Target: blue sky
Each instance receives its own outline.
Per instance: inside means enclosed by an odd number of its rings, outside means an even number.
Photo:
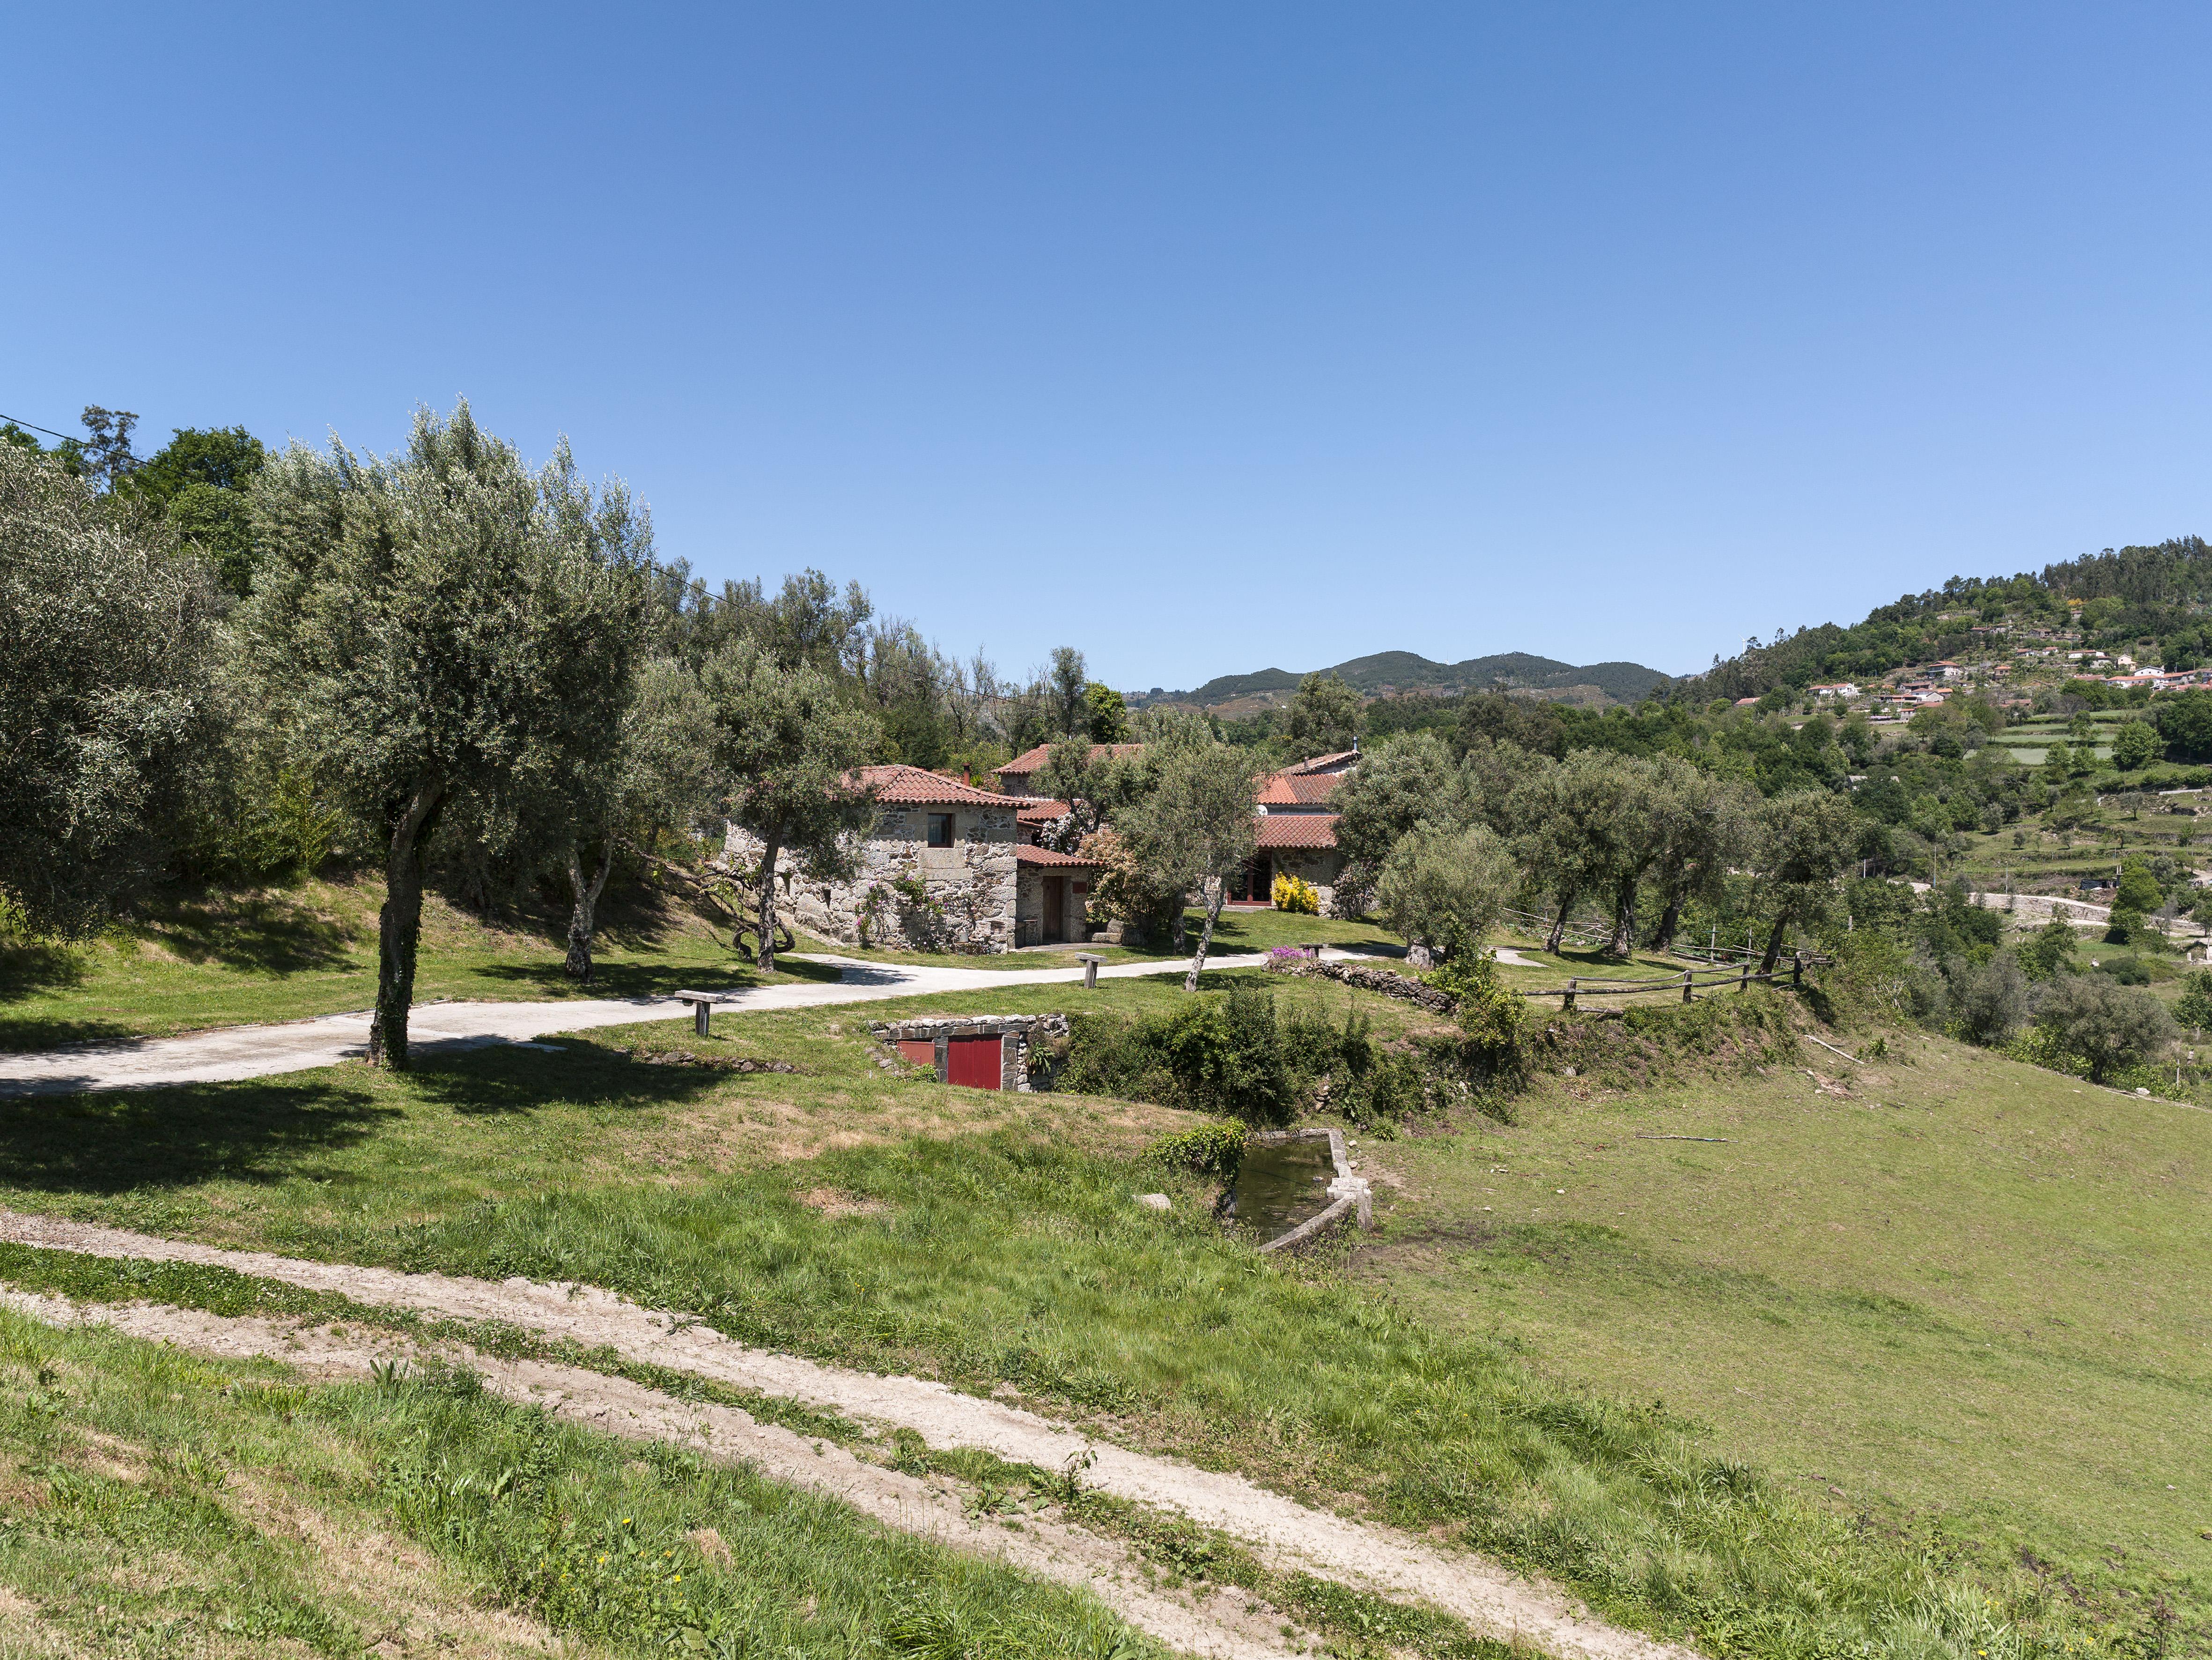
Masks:
[[[1139,689],[1401,648],[1448,660],[1510,649],[1692,671],[1754,632],[1856,616],[1905,590],[2208,527],[2208,62],[2212,13],[2203,7],[907,5],[750,8],[50,8],[12,13],[0,75],[11,117],[0,286],[0,412],[64,428],[88,401],[140,410],[144,430],[241,422],[265,437],[395,446],[413,404],[460,396],[534,458],[567,432],[586,471],[625,476],[653,508],[661,550],[717,578],[822,567],[963,654],[981,645],[1009,671],[1075,642],[1104,678]]]

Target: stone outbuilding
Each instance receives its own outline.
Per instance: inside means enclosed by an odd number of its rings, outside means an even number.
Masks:
[[[1079,943],[1089,939],[1085,919],[1094,862],[1035,844],[1038,828],[1021,821],[1041,809],[1066,814],[1067,806],[990,792],[908,764],[862,768],[854,781],[873,788],[880,811],[877,821],[854,849],[857,873],[851,880],[821,880],[791,860],[780,866],[779,912],[792,928],[850,946],[993,954],[1023,945]],[[732,825],[725,849],[734,863],[757,863],[762,849],[756,837]]]
[[[1322,915],[1334,915],[1334,890],[1346,860],[1336,847],[1335,830],[1339,816],[1333,806],[1332,795],[1360,759],[1356,750],[1310,758],[1262,779],[1255,803],[1259,817],[1255,854],[1250,865],[1231,885],[1230,902],[1258,907],[1271,904],[1273,881],[1277,875],[1296,876],[1317,889]]]
[[[1018,812],[1023,803],[914,766],[887,765],[860,769],[854,780],[873,788],[881,812],[856,848],[857,875],[851,880],[822,881],[793,864],[782,868],[780,905],[793,928],[842,944],[994,954],[1012,948],[1016,933]],[[761,849],[756,837],[732,825],[726,850],[737,863],[757,862]]]

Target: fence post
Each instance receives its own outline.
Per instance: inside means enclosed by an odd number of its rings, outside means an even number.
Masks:
[[[1682,1001],[1686,1004],[1692,1000],[1692,970],[1686,969],[1683,972],[1682,980]]]
[[[1565,987],[1561,994],[1563,999],[1562,1008],[1563,1012],[1573,1010],[1575,1005],[1577,981],[1577,977],[1570,977]]]
[[[1752,962],[1747,954],[1741,962],[1738,989],[1740,994],[1747,990],[1751,976]]]
[[[1802,952],[1793,952],[1792,968],[1792,983],[1794,988],[1802,988]]]

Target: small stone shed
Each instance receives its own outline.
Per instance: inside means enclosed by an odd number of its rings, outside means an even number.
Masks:
[[[988,792],[908,764],[860,769],[855,780],[875,788],[880,816],[857,848],[858,874],[852,881],[821,881],[796,868],[783,873],[780,900],[793,927],[837,942],[921,950],[1004,953],[1016,942],[1017,848],[1024,840],[1015,821],[1024,800]],[[735,863],[757,863],[762,850],[757,839],[732,824],[726,834],[726,850]]]
[[[1088,939],[1087,911],[1091,881],[1099,867],[1096,861],[1042,846],[1025,844],[1017,846],[1016,944],[1022,946],[1079,942]]]
[[[1066,1036],[1070,1027],[1064,1013],[1026,1015],[923,1018],[893,1023],[871,1024],[873,1037],[913,1065],[933,1067],[939,1081],[971,1087],[1029,1092],[1032,1050],[1042,1041]]]

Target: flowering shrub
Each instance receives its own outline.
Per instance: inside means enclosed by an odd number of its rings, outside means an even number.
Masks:
[[[1289,971],[1297,965],[1310,960],[1303,948],[1292,946],[1279,946],[1269,950],[1265,966],[1271,971]]]
[[[1317,915],[1319,900],[1316,888],[1301,878],[1286,873],[1279,873],[1274,878],[1272,888],[1272,897],[1274,909],[1294,914]]]

